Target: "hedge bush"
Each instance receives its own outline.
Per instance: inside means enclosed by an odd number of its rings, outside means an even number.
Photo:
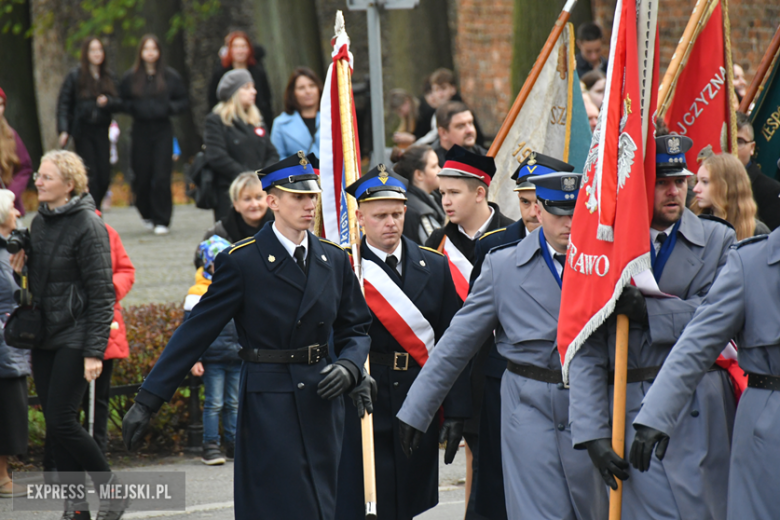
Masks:
[[[184,315],[181,303],[151,304],[128,307],[123,309],[129,347],[129,358],[114,361],[111,386],[119,386],[142,383],[145,377],[150,373],[161,353],[175,331],[182,322]],[[146,437],[146,443],[142,450],[153,451],[180,451],[186,441],[186,430],[189,422],[188,403],[190,392],[189,388],[180,388],[169,403],[165,404],[153,418],[150,429]],[[114,396],[109,403],[109,436],[114,437],[121,437],[121,423],[122,419],[133,403],[134,396]],[[39,405],[30,409],[30,434],[29,441],[31,446],[42,446],[45,439],[45,430]],[[30,395],[35,395],[34,379],[28,378]],[[201,385],[199,398],[202,406],[203,396],[203,388]]]

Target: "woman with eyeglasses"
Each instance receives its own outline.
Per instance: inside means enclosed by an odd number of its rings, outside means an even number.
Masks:
[[[88,384],[99,377],[114,315],[115,292],[113,284],[109,237],[105,226],[95,210],[95,204],[87,189],[87,174],[81,158],[69,151],[50,151],[42,157],[39,170],[34,176],[40,205],[30,227],[30,249],[11,256],[10,263],[17,275],[22,275],[26,263],[29,273],[29,286],[35,302],[43,315],[43,338],[31,351],[33,376],[47,426],[47,436],[53,440],[55,462],[62,485],[84,485],[86,470],[96,485],[118,483],[99,446],[79,422],[79,409]],[[100,503],[99,520],[119,520],[126,506],[125,501],[103,499]],[[70,498],[65,503],[64,519],[90,518],[87,501]]]

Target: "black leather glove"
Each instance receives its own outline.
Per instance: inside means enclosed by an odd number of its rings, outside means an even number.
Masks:
[[[125,446],[128,450],[133,451],[138,449],[143,439],[144,434],[150,423],[152,412],[147,406],[136,401],[124,417],[122,423],[122,434]]]
[[[424,432],[418,430],[399,419],[398,421],[399,425],[399,434],[401,442],[402,450],[407,457],[410,458],[415,450],[417,450],[424,434]]]
[[[362,419],[366,413],[370,414],[373,413],[373,401],[377,399],[378,386],[375,380],[363,368],[363,380],[349,393],[349,397],[352,399],[353,403],[357,409],[358,416]]]
[[[608,438],[590,441],[585,444],[589,455],[594,465],[596,466],[604,481],[613,490],[617,489],[616,477],[624,481],[629,478],[628,470],[629,468],[629,463],[617,455],[612,448],[612,441]]]
[[[653,450],[655,448],[656,455],[659,460],[663,460],[669,441],[669,436],[662,432],[653,428],[639,424],[635,424],[636,435],[631,447],[629,460],[634,467],[640,471],[644,472],[649,469]]]
[[[638,288],[634,286],[628,286],[623,289],[622,293],[616,304],[614,315],[624,314],[632,321],[644,324],[648,324],[647,311],[647,305],[644,296]]]
[[[454,419],[446,418],[441,426],[439,434],[439,444],[446,444],[444,460],[445,464],[451,464],[456,454],[463,435],[465,420],[461,419]]]
[[[322,399],[332,400],[345,393],[351,387],[355,384],[354,378],[347,369],[338,362],[326,366],[320,373],[325,375],[318,385],[317,393]]]

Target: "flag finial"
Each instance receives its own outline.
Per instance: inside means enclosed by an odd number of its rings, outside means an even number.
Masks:
[[[345,22],[342,10],[337,10],[335,23],[334,28],[334,34],[336,38],[343,35],[346,36]]]

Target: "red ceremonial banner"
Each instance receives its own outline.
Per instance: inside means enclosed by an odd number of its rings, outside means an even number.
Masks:
[[[676,82],[677,88],[671,94],[672,98],[665,115],[665,121],[671,133],[688,136],[693,140],[694,145],[686,155],[686,162],[690,168],[695,168],[697,155],[704,148],[711,144],[714,153],[729,152],[731,115],[729,68],[724,35],[724,20],[721,2],[716,2],[708,20],[704,20],[703,28],[696,39],[685,64]]]
[[[635,0],[620,0],[617,5],[613,28],[606,90],[598,125],[595,130],[574,215],[565,271],[558,327],[558,346],[562,361],[564,381],[568,381],[568,368],[570,360],[589,335],[599,327],[614,310],[616,300],[634,275],[651,268],[649,230],[655,179],[654,167],[646,169],[643,154],[646,145],[643,139],[637,37],[637,14]],[[654,125],[650,124],[647,140],[654,142]],[[648,151],[654,152],[654,144]]]

